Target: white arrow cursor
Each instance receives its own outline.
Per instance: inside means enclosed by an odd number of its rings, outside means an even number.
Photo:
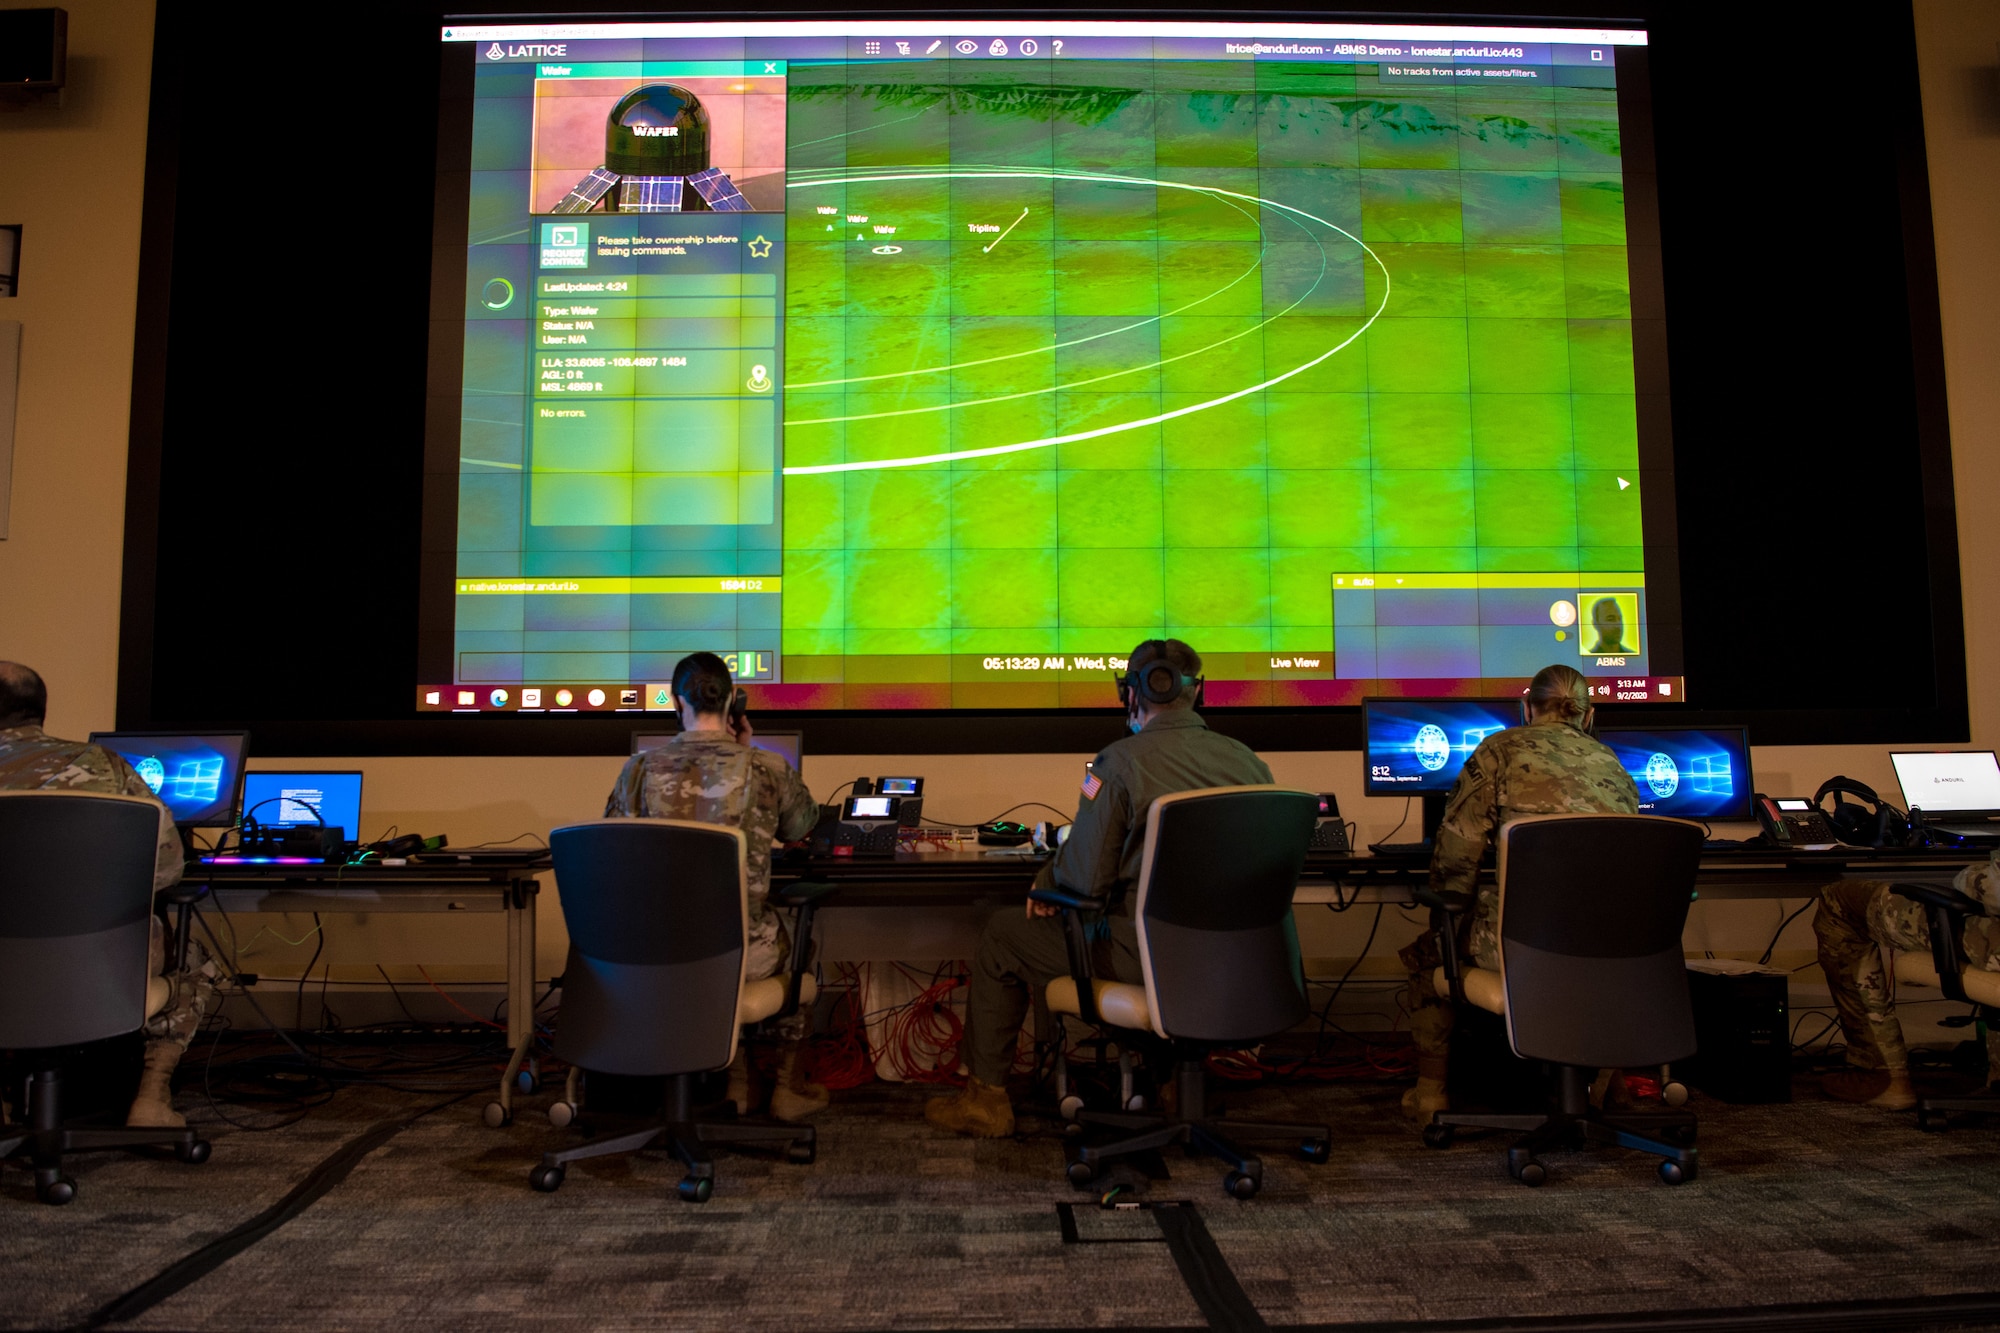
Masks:
[[[1629,488],[1631,483],[1622,477],[1616,478],[1620,491]]]

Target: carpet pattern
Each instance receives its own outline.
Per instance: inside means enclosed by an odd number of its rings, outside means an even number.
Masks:
[[[718,1153],[715,1199],[693,1206],[674,1198],[679,1165],[659,1154],[576,1163],[559,1193],[532,1193],[526,1175],[543,1150],[577,1141],[541,1116],[544,1093],[506,1130],[485,1128],[478,1096],[423,1118],[360,1163],[344,1182],[275,1234],[120,1328],[157,1330],[494,1329],[829,1329],[1199,1327],[1204,1323],[1164,1244],[1063,1245],[1054,1205],[1093,1198],[1066,1185],[1053,1133],[991,1143],[944,1138],[920,1119],[925,1089],[876,1086],[842,1094],[821,1118],[818,1163],[796,1167],[767,1157]],[[1500,1137],[1426,1150],[1395,1110],[1395,1087],[1353,1084],[1234,1090],[1228,1108],[1246,1117],[1324,1119],[1333,1129],[1333,1160],[1320,1167],[1268,1151],[1264,1193],[1245,1203],[1223,1197],[1219,1164],[1171,1155],[1153,1198],[1191,1198],[1259,1315],[1272,1326],[1600,1314],[1977,1293],[2000,1289],[2000,1120],[1920,1135],[1911,1117],[1820,1101],[1809,1086],[1792,1106],[1732,1107],[1700,1097],[1702,1176],[1680,1189],[1657,1184],[1648,1158],[1612,1150],[1550,1157],[1551,1183],[1533,1191],[1506,1178]],[[346,1139],[437,1098],[351,1088],[292,1128],[258,1135],[215,1125],[209,1165],[97,1153],[73,1161],[81,1197],[66,1209],[37,1206],[26,1173],[10,1166],[0,1180],[0,1231],[12,1260],[0,1327],[63,1328],[274,1201]],[[1082,1209],[1083,1238],[1147,1234],[1145,1221]]]

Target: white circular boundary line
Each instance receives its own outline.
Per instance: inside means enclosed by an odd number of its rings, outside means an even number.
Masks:
[[[782,475],[815,475],[906,467],[1018,453],[1130,431],[1197,413],[1260,392],[1317,366],[1358,339],[1385,310],[1393,283],[1388,270],[1377,254],[1360,239],[1337,224],[1281,202],[1212,186],[1090,173],[1063,173],[1014,170],[953,172],[847,177],[839,179],[857,183],[925,179],[1059,179],[1142,184],[1227,196],[1292,213],[1326,227],[1353,241],[1381,270],[1385,283],[1381,302],[1353,334],[1314,359],[1260,383],[1204,402],[1111,426],[1020,443],[886,460],[785,467]]]

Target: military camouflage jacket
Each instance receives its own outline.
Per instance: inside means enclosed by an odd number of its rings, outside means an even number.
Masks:
[[[1149,806],[1159,796],[1192,789],[1272,783],[1271,771],[1250,748],[1210,730],[1193,709],[1179,709],[1155,715],[1139,733],[1122,738],[1105,748],[1094,760],[1069,838],[1036,877],[1035,886],[1122,900],[1138,878]]]
[[[1959,891],[1981,902],[1984,915],[1967,918],[1962,941],[1969,962],[1987,971],[2000,971],[2000,850],[1994,850],[1987,861],[1965,866],[1954,879],[1954,887]]]
[[[0,729],[0,790],[63,790],[143,797],[159,807],[159,839],[154,880],[155,891],[179,882],[184,868],[184,848],[170,812],[133,768],[120,756],[97,745],[61,740],[47,735],[39,725],[29,725]]]
[[[628,759],[607,801],[605,816],[665,818],[741,827],[746,837],[750,924],[753,941],[764,935],[775,936],[776,924],[767,911],[773,840],[790,841],[804,837],[817,821],[818,803],[793,771],[776,755],[739,744],[722,732],[682,732],[663,745]]]
[[[1566,722],[1544,721],[1500,731],[1484,739],[1468,759],[1450,796],[1436,840],[1429,881],[1434,891],[1473,893],[1477,884],[1481,861],[1501,824],[1523,815],[1567,813],[1637,813],[1638,795],[1634,782],[1608,747]]]

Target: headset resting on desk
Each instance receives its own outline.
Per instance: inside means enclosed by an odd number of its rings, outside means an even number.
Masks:
[[[1907,815],[1881,799],[1874,789],[1856,780],[1838,775],[1821,784],[1814,797],[1814,805],[1823,808],[1827,821],[1840,841],[1849,845],[1875,847],[1906,845],[1910,841],[1911,825]],[[1851,804],[1842,799],[1849,794],[1867,805]],[[1831,809],[1825,809],[1823,803],[1830,793],[1833,798]]]

